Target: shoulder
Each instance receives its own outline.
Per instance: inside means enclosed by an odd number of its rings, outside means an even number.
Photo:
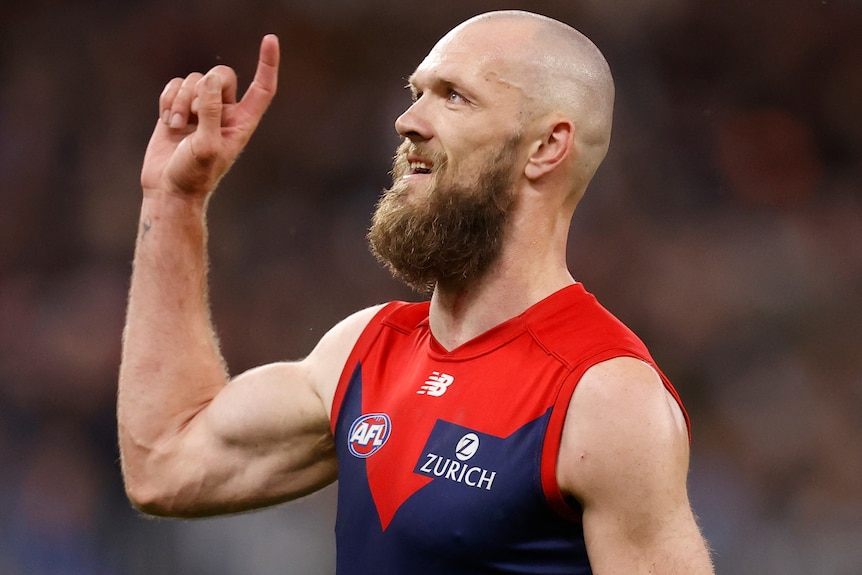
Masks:
[[[326,332],[308,356],[299,363],[328,409],[331,404],[337,384],[349,356],[360,337],[376,317],[391,304],[379,304],[358,311],[348,316],[339,322]]]
[[[351,348],[355,342],[373,319],[392,303],[384,303],[362,309],[346,317],[331,328],[321,339],[311,355],[324,351],[331,351],[335,348]]]
[[[326,406],[330,406],[339,380],[351,354],[363,336],[367,341],[372,327],[385,325],[398,330],[410,331],[428,318],[428,303],[411,303],[394,301],[365,308],[348,316],[332,327],[321,339],[309,355],[300,363]]]
[[[688,464],[689,444],[688,429],[683,410],[656,370],[644,361],[633,357],[617,357],[596,364],[587,370],[579,381],[571,398],[564,426],[558,466],[558,478],[562,490],[587,505],[593,500],[598,501],[606,497],[634,496],[637,490],[663,489],[673,485],[684,487]]]
[[[558,459],[557,478],[562,491],[579,502],[583,511],[582,522],[592,565],[596,572],[713,574],[707,547],[698,527],[688,499],[687,482],[689,459],[688,429],[681,407],[652,366],[632,357],[620,357],[597,364],[586,372],[571,398]]]

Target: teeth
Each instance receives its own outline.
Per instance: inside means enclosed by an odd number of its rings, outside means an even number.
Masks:
[[[418,170],[426,171],[430,171],[431,167],[423,162],[411,162],[410,167],[411,171],[420,171]]]

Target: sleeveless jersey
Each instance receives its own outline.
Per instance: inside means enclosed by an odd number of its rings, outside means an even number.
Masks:
[[[392,302],[380,310],[358,339],[336,388],[331,417],[339,468],[336,532],[337,574],[460,575],[524,573],[591,574],[577,502],[565,500],[556,481],[556,459],[569,400],[580,377],[590,366],[613,357],[632,356],[656,366],[642,342],[577,283],[549,296],[520,315],[447,352],[432,336],[428,322],[429,303]],[[673,397],[680,399],[656,367]]]

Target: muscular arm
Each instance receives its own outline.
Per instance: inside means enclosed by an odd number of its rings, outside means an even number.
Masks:
[[[231,69],[219,65],[204,76],[196,74],[169,82],[160,99],[160,117],[148,146],[142,173],[143,198],[124,337],[118,396],[118,426],[123,474],[129,498],[140,508],[153,514],[191,516],[243,510],[301,496],[334,480],[337,471],[327,417],[331,394],[351,346],[374,310],[361,311],[332,329],[302,362],[274,364],[251,370],[229,382],[210,318],[208,301],[205,210],[210,194],[248,141],[275,92],[279,49],[274,35],[263,39],[257,73],[242,101],[236,102],[236,77]]]
[[[707,575],[713,573],[710,557],[690,507],[686,486],[689,457],[688,433],[681,411],[651,367],[634,358],[617,358],[594,366],[582,377],[572,398],[565,428],[558,466],[558,478],[563,491],[577,498],[583,506],[583,523],[588,552],[595,575],[627,574]]]

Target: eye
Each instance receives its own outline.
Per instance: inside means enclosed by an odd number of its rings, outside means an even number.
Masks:
[[[452,103],[458,104],[467,102],[466,98],[464,98],[461,94],[454,90],[449,90],[447,98],[447,102]]]

